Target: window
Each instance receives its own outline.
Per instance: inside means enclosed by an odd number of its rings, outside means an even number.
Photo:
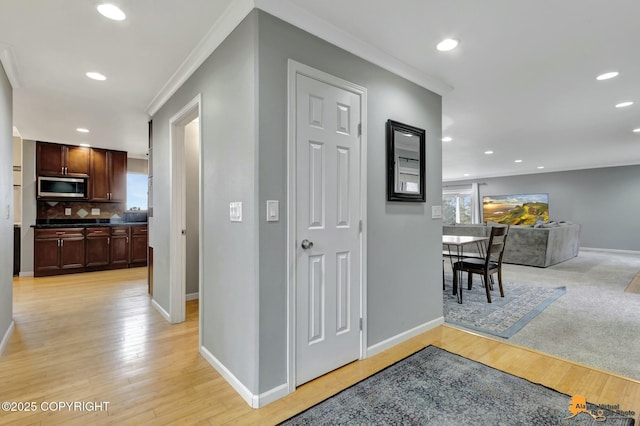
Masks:
[[[129,210],[134,209],[147,210],[148,202],[148,177],[146,174],[132,173],[127,173],[127,196],[126,209]]]
[[[446,187],[443,188],[443,200],[442,202],[443,224],[471,224],[480,222],[479,214],[475,213],[479,211],[478,197],[473,195],[475,190],[477,193],[477,184],[470,185],[456,186],[448,188]]]

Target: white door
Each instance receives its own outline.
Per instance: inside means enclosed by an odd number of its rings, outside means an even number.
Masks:
[[[360,354],[360,236],[359,224],[361,217],[360,200],[361,190],[360,173],[361,149],[358,125],[361,121],[361,97],[357,94],[297,73],[296,80],[296,333],[296,385],[304,383],[359,358]]]

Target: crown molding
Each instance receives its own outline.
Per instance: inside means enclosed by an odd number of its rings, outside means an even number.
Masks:
[[[21,88],[18,71],[17,62],[15,58],[15,55],[11,46],[0,44],[0,62],[2,65],[9,81],[13,89]]]
[[[332,44],[385,69],[418,85],[443,96],[452,91],[453,87],[441,80],[425,73],[409,65],[390,54],[376,47],[357,38],[348,32],[310,13],[287,0],[255,0],[256,7]]]
[[[224,40],[241,22],[255,7],[254,0],[233,0],[224,12],[216,21],[208,32],[200,41],[152,100],[146,108],[145,111],[149,116],[153,116],[218,47]]]
[[[384,51],[355,37],[346,31],[310,13],[286,0],[234,0],[217,20],[212,27],[144,110],[152,117],[170,98],[254,8],[262,10],[310,33],[330,43],[433,92],[443,96],[452,91],[453,87],[441,80],[431,76],[405,63]]]

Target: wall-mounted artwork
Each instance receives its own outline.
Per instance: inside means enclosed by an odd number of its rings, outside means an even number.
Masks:
[[[549,207],[548,194],[543,193],[541,194],[523,194],[483,196],[483,218],[484,222],[490,221],[513,225],[532,225],[541,220],[545,222],[549,221]]]

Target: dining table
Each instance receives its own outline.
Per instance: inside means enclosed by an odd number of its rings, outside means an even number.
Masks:
[[[456,262],[462,262],[465,257],[485,258],[486,254],[485,243],[490,237],[482,236],[448,235],[442,235],[442,244],[447,247],[447,252],[443,254],[449,257],[454,276],[453,283],[453,290],[452,294],[457,295],[457,299],[458,303],[462,304],[462,269],[456,269],[454,266]],[[464,251],[465,246],[475,245],[476,245],[477,252],[472,253]]]

